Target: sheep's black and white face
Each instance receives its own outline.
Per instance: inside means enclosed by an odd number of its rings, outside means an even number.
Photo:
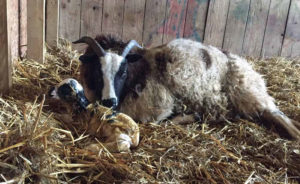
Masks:
[[[97,57],[96,58],[92,55],[83,55],[79,58],[83,64],[81,68],[81,76],[83,76],[84,85],[87,90],[87,94],[94,93],[97,95],[96,99],[100,99],[103,105],[109,107],[116,108],[120,100],[121,93],[127,77],[127,73],[128,65],[126,58],[133,47],[137,47],[142,48],[135,40],[131,40],[125,47],[121,56],[117,54],[109,52],[106,52],[96,40],[90,37],[85,36],[74,42],[75,44],[80,43],[85,43],[89,45],[92,49]]]
[[[107,53],[105,56],[100,58],[101,67],[102,73],[102,80],[103,82],[101,99],[102,103],[104,106],[116,108],[118,104],[123,87],[125,83],[125,81],[127,77],[127,69],[128,65],[124,57],[118,55],[113,53]]]

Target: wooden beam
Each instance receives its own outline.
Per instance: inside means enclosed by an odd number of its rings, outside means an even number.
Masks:
[[[110,34],[118,36],[121,38],[122,36],[123,23],[124,7],[124,0],[104,0],[103,11],[103,17],[102,28],[102,32],[106,34]]]
[[[7,0],[1,0],[0,3],[0,53],[0,94],[3,93],[1,94],[8,92],[9,88],[10,88],[12,83],[11,80],[11,56],[10,47],[11,47],[8,30],[9,30],[7,26]]]
[[[229,0],[210,0],[206,26],[205,32],[204,43],[208,44],[221,48],[223,44],[223,39],[224,37],[226,24],[228,11],[229,5]]]
[[[19,0],[9,0],[8,2],[7,0],[7,5],[8,25],[8,29],[10,34],[9,38],[10,37],[11,46],[10,51],[11,49],[11,56],[12,64],[19,56]]]
[[[180,38],[183,37],[185,23],[186,17],[187,5],[188,1],[186,0],[168,0],[167,3],[166,13],[165,24],[164,30],[163,43],[167,43],[176,38]]]
[[[44,62],[45,44],[45,0],[28,0],[27,3],[27,34],[28,43],[27,47],[27,58],[36,60],[37,61],[42,63]]]
[[[101,33],[102,20],[103,4],[103,0],[84,0],[83,2],[82,0],[81,21],[81,31],[80,36],[90,36],[94,37],[99,34]]]
[[[282,46],[285,28],[287,20],[289,7],[290,3],[290,0],[272,0],[271,3],[268,18],[263,45],[261,56],[264,57],[269,57],[280,56],[281,52],[281,48]]]
[[[127,0],[125,1],[124,10],[124,14],[123,33],[122,38],[127,41],[128,40],[134,39],[141,44],[142,43],[143,31],[144,20],[145,6],[145,0]]]
[[[161,45],[163,42],[164,25],[165,21],[165,16],[166,6],[167,0],[147,0],[146,3],[145,15],[144,24],[143,38],[143,42],[145,46],[154,46]]]
[[[224,38],[223,49],[232,52],[236,54],[241,54],[242,52],[242,48],[244,37],[247,20],[248,13],[250,4],[250,0],[231,0],[228,14],[228,18],[226,26],[225,36]]]
[[[264,36],[267,20],[270,4],[270,0],[252,0],[250,6],[246,29],[243,44],[243,52],[242,50],[243,55],[251,56],[255,57],[259,57],[261,54]]]
[[[200,0],[202,1],[196,0],[189,0],[188,3],[188,5],[186,19],[184,31],[184,36],[185,38],[189,38],[198,41],[203,42],[204,39],[205,23],[207,15],[208,8],[209,2],[208,0]]]
[[[20,13],[20,17],[19,21],[20,21],[19,29],[20,33],[19,32],[20,37],[19,40],[20,48],[19,53],[20,57],[24,58],[26,56],[27,52],[27,0],[21,0],[19,1]]]
[[[58,41],[58,37],[59,19],[59,0],[47,0],[46,3],[46,42],[49,46],[53,47],[57,46]]]
[[[59,24],[60,30],[59,28],[60,33],[60,37],[73,41],[77,40],[80,36],[80,20],[81,4],[81,0],[60,0],[60,17]]]
[[[282,48],[282,50],[281,55],[285,57],[299,57],[300,55],[300,1],[298,0],[292,0],[290,9],[289,14],[284,41]]]

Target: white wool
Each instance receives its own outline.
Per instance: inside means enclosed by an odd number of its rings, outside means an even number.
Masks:
[[[117,98],[114,87],[114,79],[117,72],[118,72],[122,62],[124,61],[124,58],[123,57],[113,53],[107,53],[104,58],[103,56],[101,59],[101,64],[103,76],[103,80],[104,84],[102,92],[102,100],[113,98]]]

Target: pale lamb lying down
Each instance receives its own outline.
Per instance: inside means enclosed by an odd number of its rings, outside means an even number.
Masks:
[[[64,80],[54,87],[49,91],[49,97],[62,101],[66,106],[74,115],[72,119],[83,122],[88,124],[88,128],[87,132],[91,135],[98,137],[96,138],[104,139],[103,145],[111,152],[126,152],[130,151],[130,148],[135,147],[139,144],[139,128],[137,124],[128,116],[122,113],[118,113],[109,108],[96,104],[89,104],[89,102],[85,96],[82,86],[74,79],[69,78]],[[86,149],[87,149],[93,152],[98,153],[102,147],[99,143],[87,145]]]

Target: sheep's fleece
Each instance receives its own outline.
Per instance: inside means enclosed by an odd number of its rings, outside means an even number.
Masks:
[[[222,51],[212,46],[206,46],[201,43],[185,39],[176,39],[165,45],[154,48],[147,49],[142,51],[144,57],[150,65],[151,72],[146,80],[146,85],[138,98],[128,95],[121,105],[120,111],[129,115],[134,119],[142,121],[159,121],[169,117],[174,109],[180,109],[179,104],[184,104],[191,112],[198,112],[204,115],[209,115],[217,119],[230,113],[238,113],[249,118],[254,117],[262,117],[288,130],[292,137],[299,137],[300,132],[295,126],[276,106],[272,97],[268,95],[266,86],[262,76],[253,70],[251,66],[245,59],[230,53]],[[299,126],[299,122],[295,122]]]
[[[274,99],[267,93],[267,89],[264,81],[261,75],[254,71],[249,63],[243,58],[233,54],[217,49],[216,47],[203,45],[202,43],[186,39],[175,39],[167,44],[152,48],[146,49],[138,49],[134,52],[143,58],[135,62],[128,61],[128,77],[122,94],[124,97],[119,106],[120,111],[129,115],[135,120],[145,122],[154,121],[158,122],[169,117],[173,114],[179,114],[184,112],[191,113],[199,113],[201,117],[207,117],[207,115],[213,120],[218,120],[224,117],[234,116],[238,114],[250,118],[262,118],[273,125],[294,138],[300,138],[300,123],[289,119],[278,109],[274,103]],[[91,73],[97,73],[97,68],[96,66],[85,69],[83,63],[81,76]],[[93,93],[93,91],[84,85],[85,91],[89,93]],[[82,77],[83,85],[91,82]],[[138,81],[142,76],[147,76],[136,84],[130,81]],[[98,86],[97,80],[91,79],[96,81],[93,85]],[[129,71],[140,71],[140,73]]]

